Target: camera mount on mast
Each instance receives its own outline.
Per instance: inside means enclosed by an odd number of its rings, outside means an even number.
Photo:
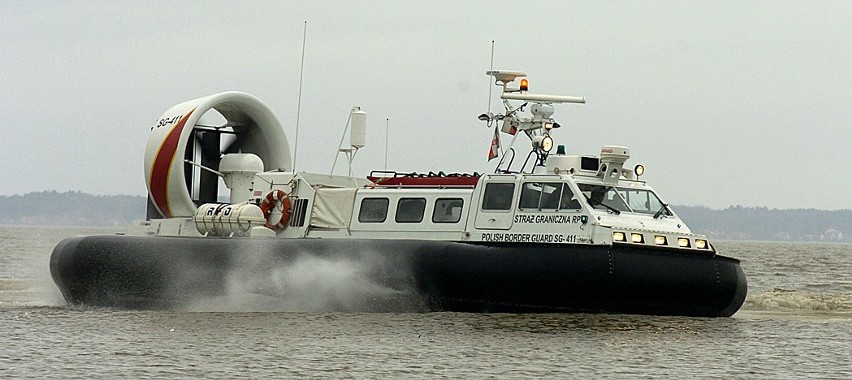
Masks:
[[[553,146],[553,141],[550,135],[551,130],[561,126],[552,117],[554,110],[553,103],[572,103],[584,104],[586,97],[536,94],[527,93],[529,84],[526,78],[526,73],[518,71],[492,70],[485,73],[495,78],[495,84],[503,89],[500,97],[503,101],[505,113],[496,115],[489,113],[480,115],[479,119],[487,122],[489,127],[493,121],[503,121],[501,131],[514,136],[510,144],[510,148],[512,147],[518,132],[523,131],[531,141],[533,150],[537,156],[538,165],[543,165],[546,158]],[[530,102],[530,117],[522,117],[518,115]],[[513,107],[509,100],[525,101],[519,106]],[[521,77],[519,87],[511,87],[510,83]]]

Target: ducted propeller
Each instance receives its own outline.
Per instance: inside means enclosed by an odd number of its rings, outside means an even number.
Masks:
[[[209,203],[218,201],[219,182],[216,172],[223,154],[236,153],[250,153],[260,157],[265,170],[292,170],[289,146],[280,123],[268,106],[253,96],[238,92],[225,92],[183,102],[170,108],[153,122],[145,151],[145,176],[151,203],[149,218],[166,217],[190,217],[195,214],[199,202]]]
[[[224,120],[221,114],[211,109],[193,126],[191,143],[186,145],[185,158],[185,177],[188,190],[192,196],[193,201],[199,204],[217,202],[218,198],[219,179],[215,171],[219,170],[219,164],[223,155],[231,153],[239,153],[241,148],[239,134],[246,129],[245,125]]]

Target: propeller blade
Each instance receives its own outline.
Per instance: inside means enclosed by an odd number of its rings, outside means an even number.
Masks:
[[[218,170],[221,157],[220,149],[221,133],[217,131],[203,131],[199,133],[201,141],[200,149],[201,155],[201,165],[214,170]],[[198,196],[199,201],[208,202],[217,202],[218,178],[215,174],[205,170],[201,170],[199,178],[199,191]]]
[[[241,140],[234,135],[230,135],[223,138],[223,146],[222,153],[225,154],[235,153],[239,153],[241,149]]]

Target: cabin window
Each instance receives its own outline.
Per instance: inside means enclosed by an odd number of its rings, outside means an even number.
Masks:
[[[387,198],[364,198],[361,203],[358,220],[362,223],[381,223],[385,221],[387,216],[389,201]]]
[[[668,209],[664,209],[662,201],[651,191],[642,189],[633,189],[619,188],[617,192],[622,196],[633,211],[637,213],[650,214],[656,214],[658,211],[663,210],[663,215],[672,216]]]
[[[576,197],[573,192],[567,184],[563,184],[562,191],[560,198],[559,206],[559,210],[581,210],[581,205],[579,201]]]
[[[631,211],[617,191],[613,187],[600,185],[586,184],[577,184],[580,190],[588,201],[590,206],[596,209],[618,212],[625,211]]]
[[[563,183],[550,183],[529,182],[524,183],[520,201],[519,208],[523,210],[562,210],[566,209],[577,210],[581,208],[573,193],[568,185]]]
[[[485,188],[485,190],[482,205],[482,210],[494,210],[505,211],[511,209],[515,185],[512,183],[488,183]]]
[[[591,157],[583,156],[581,159],[581,170],[597,171],[600,165],[599,158],[595,157]]]
[[[440,198],[435,201],[435,206],[433,211],[432,220],[433,223],[456,223],[460,221],[464,202],[462,198]]]
[[[398,201],[395,219],[396,223],[418,223],[422,221],[425,209],[426,202],[425,198],[402,198]]]

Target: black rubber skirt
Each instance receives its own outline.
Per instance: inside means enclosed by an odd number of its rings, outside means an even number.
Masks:
[[[194,238],[99,235],[65,238],[53,251],[50,263],[51,275],[68,303],[134,309],[186,309],[202,300],[208,304],[239,298],[262,297],[272,310],[383,312],[457,311],[464,312],[579,312],[726,317],[736,312],[744,301],[748,285],[738,260],[704,252],[685,252],[628,246],[476,243],[411,240]]]

